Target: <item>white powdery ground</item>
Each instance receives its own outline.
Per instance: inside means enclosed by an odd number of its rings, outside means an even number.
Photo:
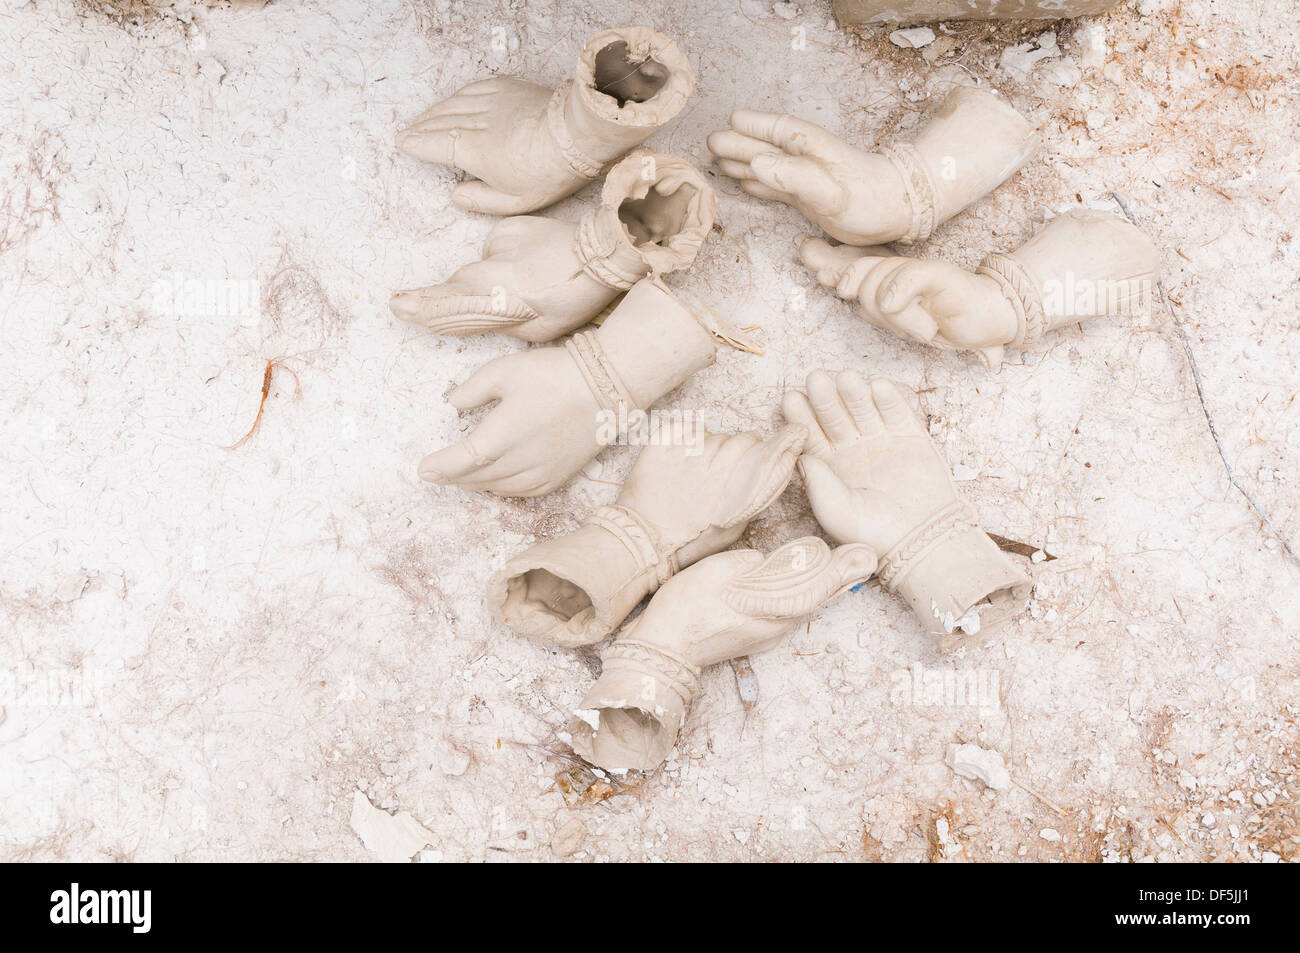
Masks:
[[[432,101],[493,72],[561,82],[584,38],[622,18],[674,34],[699,68],[699,95],[650,145],[708,166],[705,138],[737,105],[789,111],[865,143],[915,128],[954,83],[993,84],[1044,128],[1044,152],[1010,184],[945,227],[921,253],[974,265],[986,250],[1014,248],[1048,215],[1079,204],[1115,210],[1114,189],[1160,244],[1171,302],[1196,353],[1227,458],[1286,539],[1300,544],[1297,288],[1296,26],[1278,3],[1257,23],[1257,3],[1143,4],[1097,19],[1105,38],[1070,27],[1024,79],[998,66],[1002,52],[1043,32],[957,24],[919,51],[891,46],[887,31],[838,32],[824,4],[637,2],[623,18],[577,2],[508,3],[509,16],[428,0],[288,2],[240,13],[193,4],[125,28],[68,0],[0,4],[0,513],[0,646],[6,679],[0,730],[2,858],[367,859],[347,820],[358,785],[376,806],[407,811],[435,836],[426,858],[554,857],[612,859],[1266,859],[1297,856],[1297,568],[1227,481],[1169,313],[1072,329],[994,377],[967,358],[920,349],[869,329],[796,264],[797,239],[813,230],[793,211],[752,200],[719,176],[721,226],[691,272],[671,282],[692,302],[762,331],[764,356],[730,351],[670,399],[725,428],[771,428],[779,392],[817,366],[852,366],[910,384],[989,530],[1048,549],[1031,610],[988,648],[940,657],[899,602],[872,587],[844,597],[753,663],[760,699],[746,714],[729,667],[710,671],[669,766],[599,805],[559,790],[559,729],[593,677],[594,659],[521,641],[494,624],[482,601],[485,577],[510,554],[611,497],[632,457],[608,452],[566,491],[534,502],[504,501],[420,484],[415,462],[466,430],[441,395],[487,359],[522,346],[496,337],[439,340],[389,316],[389,291],[434,282],[472,258],[493,221],[447,204],[456,175],[397,154],[392,133]],[[186,278],[259,281],[261,319],[160,309],[154,285]],[[747,536],[760,549],[816,530],[797,482]],[[956,742],[1000,751],[1018,786],[994,794],[944,764]],[[981,685],[981,705],[924,686],[947,670]],[[267,360],[277,360],[258,432],[231,451],[256,416]],[[544,214],[574,219],[598,191],[596,185]]]

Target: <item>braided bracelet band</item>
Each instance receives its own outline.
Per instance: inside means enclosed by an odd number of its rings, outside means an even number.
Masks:
[[[573,250],[579,261],[583,262],[583,271],[599,283],[615,290],[628,290],[649,271],[643,258],[634,251],[630,251],[631,261],[618,262],[619,253],[626,245],[623,227],[614,208],[600,207],[588,212],[580,219],[574,237]]]
[[[672,688],[681,699],[683,705],[688,705],[697,688],[701,669],[680,657],[652,644],[633,639],[622,638],[612,643],[602,654],[602,661],[608,668],[610,661],[622,661],[636,667],[647,669],[656,674]]]
[[[907,233],[897,240],[903,243],[913,244],[927,240],[936,226],[937,189],[918,152],[910,143],[897,143],[893,146],[881,148],[880,153],[890,161],[901,178],[911,213],[911,222]]]
[[[600,407],[614,414],[625,413],[638,408],[629,391],[612,365],[600,344],[595,332],[578,332],[564,342],[564,348],[570,354]]]
[[[577,147],[565,124],[564,108],[573,82],[571,79],[560,85],[554,92],[547,105],[547,116],[548,128],[570,171],[575,175],[584,179],[592,179],[601,175],[605,167],[605,163],[588,157]]]
[[[884,588],[892,591],[897,589],[911,570],[931,551],[958,534],[971,528],[979,528],[973,513],[960,501],[955,501],[939,511],[907,536],[880,560],[876,574]]]
[[[677,551],[666,549],[654,528],[638,514],[629,508],[615,504],[597,506],[587,519],[588,523],[601,527],[618,539],[635,560],[640,572],[654,570],[657,586],[661,586],[679,570]]]
[[[1043,336],[1046,330],[1046,318],[1040,293],[1035,283],[1022,264],[1013,257],[1005,254],[989,254],[976,270],[977,274],[988,276],[996,282],[1005,299],[1011,304],[1017,318],[1017,334],[1009,345],[1022,350],[1035,345]]]

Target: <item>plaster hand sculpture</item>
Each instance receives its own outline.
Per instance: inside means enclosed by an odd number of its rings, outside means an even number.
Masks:
[[[602,653],[603,671],[568,724],[574,751],[593,764],[609,770],[650,770],[663,761],[673,746],[703,668],[742,655],[755,654],[773,647],[787,632],[826,601],[869,577],[876,565],[876,554],[866,545],[844,545],[832,551],[822,540],[810,537],[789,542],[766,557],[756,550],[733,550],[708,557],[668,581],[653,598],[643,614]]]
[[[521,634],[563,647],[587,645],[606,639],[640,601],[682,569],[737,542],[750,520],[769,505],[787,486],[807,435],[804,426],[790,425],[765,443],[755,432],[732,435],[700,433],[701,440],[688,441],[682,427],[672,429],[669,441],[643,448],[614,505],[598,506],[574,533],[540,542],[512,559],[489,581],[488,602],[501,621]]]
[[[395,294],[389,306],[397,316],[442,334],[461,335],[493,330],[536,343],[553,340],[592,320],[619,294],[647,275],[661,275],[690,266],[713,225],[717,196],[702,174],[681,159],[639,149],[617,164],[605,179],[600,205],[586,213],[576,224],[534,216],[509,218],[499,223],[488,236],[481,260],[462,267],[443,284]]]
[[[991,370],[1000,367],[1006,348],[1025,349],[1035,346],[1048,331],[1096,317],[1137,314],[1148,310],[1158,273],[1158,253],[1149,238],[1126,220],[1101,212],[1078,210],[1058,215],[1023,246],[1007,254],[989,254],[973,274],[949,262],[891,256],[888,250],[834,246],[813,237],[802,244],[801,257],[821,284],[833,288],[840,297],[857,302],[862,317],[875,326],[906,338],[948,349],[967,349],[977,351]]]
[[[812,123],[786,115],[746,110],[731,115],[731,129],[711,133],[707,142],[721,172],[738,180],[745,191],[759,198],[780,201],[793,206],[837,240],[854,245],[872,245],[896,241],[908,244],[924,242],[935,228],[1006,180],[1032,156],[1039,139],[1029,122],[994,93],[963,86],[953,91],[912,142],[899,142],[872,153],[859,149]]]
[[[493,359],[447,396],[460,412],[499,401],[468,437],[423,459],[419,475],[429,481],[510,496],[534,497],[558,489],[601,451],[612,421],[625,422],[714,360],[716,353],[712,338],[681,301],[658,282],[647,278],[633,287],[597,330],[580,332],[558,346],[532,349]]]
[[[815,517],[830,536],[839,543],[863,542],[881,555],[877,575],[885,589],[902,594],[924,626],[945,650],[955,649],[993,631],[1028,603],[1029,579],[979,527],[973,512],[958,498],[948,467],[899,388],[885,380],[866,381],[852,370],[833,378],[824,371],[814,371],[807,380],[807,394],[787,390],[782,407],[786,419],[809,427],[807,449],[799,464]]]
[[[588,42],[580,57],[575,78],[554,90],[520,78],[494,78],[472,83],[427,111],[397,136],[397,147],[415,158],[460,168],[475,178],[454,188],[450,199],[466,210],[513,216],[543,208],[571,194],[602,174],[607,165],[638,145],[678,114],[694,89],[694,75],[686,58],[671,39],[647,27],[629,26],[602,32]]]

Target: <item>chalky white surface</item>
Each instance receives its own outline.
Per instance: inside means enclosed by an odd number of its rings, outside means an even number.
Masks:
[[[1300,545],[1297,275],[1297,26],[1283,4],[1142,2],[1042,38],[1043,28],[958,26],[919,50],[898,49],[883,28],[854,36],[835,29],[827,3],[696,2],[451,4],[426,0],[274,0],[260,12],[177,3],[175,12],[123,26],[68,0],[0,5],[0,588],[2,859],[370,859],[348,822],[356,789],[385,811],[406,811],[433,836],[423,859],[1268,859],[1296,857],[1300,572],[1227,481],[1169,314],[1070,329],[992,377],[971,360],[906,344],[867,327],[796,263],[797,240],[813,230],[792,210],[755,201],[718,176],[721,228],[675,287],[693,303],[760,329],[763,357],[731,350],[668,400],[725,428],[771,429],[778,393],[817,366],[851,366],[910,384],[987,529],[1060,557],[1032,564],[1038,587],[1031,609],[990,647],[941,658],[902,604],[871,585],[845,596],[753,663],[760,695],[747,713],[728,666],[710,671],[666,769],[594,807],[557,790],[563,723],[593,678],[594,659],[521,642],[493,622],[482,603],[485,577],[510,554],[613,497],[631,454],[608,452],[565,492],[524,503],[422,485],[416,461],[466,431],[441,395],[487,359],[522,346],[500,337],[439,340],[389,316],[389,292],[438,280],[474,257],[493,220],[448,205],[456,174],[397,154],[392,134],[424,108],[475,78],[515,73],[558,84],[587,36],[623,21],[646,22],[676,37],[698,68],[699,95],[650,145],[708,165],[705,137],[737,106],[790,111],[864,144],[914,131],[955,83],[992,84],[1044,129],[1045,149],[1013,182],[941,229],[921,253],[973,266],[986,251],[1014,248],[1051,214],[1079,205],[1115,210],[1114,189],[1160,244],[1170,298],[1196,354],[1229,462],[1293,547]],[[255,282],[261,316],[159,301],[158,282]],[[944,765],[949,745],[970,743],[1001,754],[1020,786],[995,794]],[[797,481],[745,540],[763,550],[816,529]],[[258,432],[231,450],[255,419],[267,360],[278,361]],[[598,192],[595,185],[544,214],[575,219]],[[1004,49],[1056,50],[1032,62]]]

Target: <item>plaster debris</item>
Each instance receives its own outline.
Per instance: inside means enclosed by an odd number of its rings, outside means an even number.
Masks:
[[[409,862],[420,849],[434,842],[434,836],[408,813],[403,812],[393,816],[374,807],[362,791],[358,790],[354,792],[350,822],[352,829],[361,839],[366,848],[374,853],[384,862],[395,863]]]
[[[1075,45],[1079,52],[1080,58],[1080,65],[1084,70],[1101,68],[1105,64],[1108,51],[1107,47],[1105,27],[1099,23],[1091,22],[1080,25],[1076,30],[1073,37]]]
[[[902,48],[919,49],[933,43],[936,38],[935,32],[930,27],[918,27],[893,31],[889,36],[890,43]]]
[[[1050,842],[1058,842],[1062,839],[1060,834],[1055,828],[1045,828],[1039,832],[1039,835],[1042,840]]]
[[[990,788],[999,791],[1009,789],[1013,783],[1002,756],[999,752],[987,750],[977,745],[970,743],[950,746],[947,756],[947,763],[955,773],[963,777],[980,781]]]
[[[1026,80],[1040,61],[1059,56],[1061,52],[1058,46],[1056,33],[1050,31],[1044,33],[1035,41],[1009,47],[1003,51],[1000,61],[1000,67],[1014,77],[1021,80]]]
[[[575,817],[567,820],[558,827],[551,841],[551,847],[557,857],[567,857],[577,852],[582,846],[587,834],[586,826],[581,819]]]

